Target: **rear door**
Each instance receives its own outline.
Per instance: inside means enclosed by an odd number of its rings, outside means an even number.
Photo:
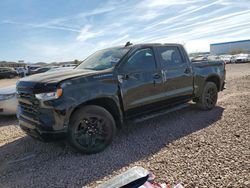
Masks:
[[[178,46],[158,46],[157,48],[158,56],[158,60],[160,63],[162,68],[163,82],[163,92],[165,92],[167,100],[168,99],[183,99],[190,98],[190,97],[193,93],[193,81],[192,70],[189,63],[185,57],[184,59],[184,57],[181,50]]]
[[[144,111],[146,110],[146,106],[154,103],[160,100],[162,96],[162,77],[160,69],[157,69],[155,56],[153,48],[141,48],[134,52],[124,63],[119,71],[118,80],[119,78],[121,92],[123,100],[124,109],[128,115],[133,115],[133,113],[140,112],[142,106]]]

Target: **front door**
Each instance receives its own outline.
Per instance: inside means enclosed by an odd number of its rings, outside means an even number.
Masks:
[[[147,106],[159,101],[162,96],[162,80],[161,71],[156,68],[156,63],[154,54],[153,49],[149,48],[140,49],[133,53],[123,65],[119,77],[121,93],[123,100],[124,109],[129,116],[140,111],[146,110]]]

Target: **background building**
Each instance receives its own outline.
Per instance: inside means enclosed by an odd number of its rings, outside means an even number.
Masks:
[[[10,67],[14,68],[19,67],[25,67],[26,64],[23,62],[19,63],[15,62],[1,61],[0,62],[0,67]]]
[[[231,54],[244,53],[250,53],[250,40],[242,40],[240,41],[234,41],[230,42],[218,43],[210,44],[210,51],[211,55]]]

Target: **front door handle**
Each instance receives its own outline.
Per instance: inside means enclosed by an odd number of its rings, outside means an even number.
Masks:
[[[122,83],[123,83],[123,80],[125,80],[129,79],[129,75],[127,74],[123,74],[125,75],[118,75],[117,77],[119,82]]]
[[[160,79],[161,77],[162,76],[158,74],[154,74],[153,78],[156,79]]]
[[[125,80],[129,79],[129,75],[127,74],[121,74],[123,75],[118,75],[118,79],[122,79]]]

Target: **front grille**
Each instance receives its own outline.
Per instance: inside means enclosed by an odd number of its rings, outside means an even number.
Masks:
[[[38,120],[38,116],[37,115],[39,114],[38,109],[39,105],[39,101],[36,99],[34,94],[30,92],[31,91],[27,88],[17,88],[17,92],[18,92],[17,96],[19,104],[20,110],[21,108],[21,114],[19,115],[24,116],[30,118],[34,120]]]
[[[22,93],[18,93],[18,98],[23,98],[28,100],[32,100],[34,97],[32,94],[28,93],[24,93],[20,92]]]
[[[36,99],[35,95],[32,93],[28,93],[27,91],[19,90],[18,88],[17,93],[18,91],[17,97],[20,103],[21,102],[25,104],[36,105],[36,107],[39,103],[38,99]]]
[[[37,109],[35,105],[26,104],[22,102],[19,102],[19,104],[22,110],[27,113],[30,114],[34,115],[38,115],[38,113]]]

